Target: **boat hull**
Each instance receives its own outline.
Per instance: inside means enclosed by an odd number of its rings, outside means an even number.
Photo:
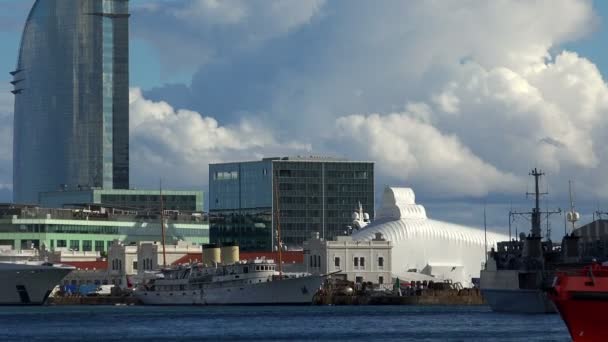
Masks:
[[[480,288],[482,295],[493,311],[497,312],[516,313],[538,314],[553,313],[557,312],[551,300],[545,291],[541,290],[542,274],[538,272],[534,272],[514,270],[481,270]],[[521,279],[530,279],[534,280],[530,283],[525,283],[525,289],[521,283]]]
[[[0,263],[0,305],[43,305],[55,286],[60,284],[61,280],[74,268],[66,268],[46,266],[18,264]]]
[[[538,290],[527,290],[517,289],[513,290],[489,289],[481,290],[482,295],[492,310],[496,312],[537,314],[556,313],[556,309],[550,299],[544,291]]]
[[[324,277],[320,276],[305,276],[307,277],[292,278],[253,284],[245,284],[238,286],[223,286],[213,283],[200,290],[168,291],[149,291],[137,290],[133,293],[146,305],[278,305],[283,304],[288,305],[311,304],[315,294],[322,284]]]
[[[608,300],[605,292],[603,298],[594,300],[590,298],[585,300],[556,300],[555,303],[574,341],[608,341],[608,318],[605,314],[608,310]]]
[[[608,266],[593,263],[577,271],[562,271],[557,274],[551,294],[552,298],[574,341],[608,341],[608,317],[606,313],[608,309]]]

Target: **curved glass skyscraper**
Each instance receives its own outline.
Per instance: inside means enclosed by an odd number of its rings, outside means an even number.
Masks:
[[[129,138],[128,95],[129,91],[128,48],[128,0],[37,0],[30,11],[23,33],[16,70],[12,71],[15,100],[13,176],[14,201],[20,203],[38,203],[38,192],[53,191],[64,188],[98,187],[109,188],[129,188]]]

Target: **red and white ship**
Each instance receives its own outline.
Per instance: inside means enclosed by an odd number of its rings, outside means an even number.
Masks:
[[[551,294],[551,298],[567,326],[573,341],[608,341],[608,266],[595,263],[577,271],[561,272],[557,273]]]

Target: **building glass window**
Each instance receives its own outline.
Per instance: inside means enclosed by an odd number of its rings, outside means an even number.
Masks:
[[[365,259],[366,258],[362,257],[360,259],[360,265],[361,267],[365,267]]]
[[[354,267],[358,267],[359,265],[359,259],[360,258],[356,257],[354,259]]]
[[[83,243],[82,250],[85,251],[92,251],[92,241],[90,240],[84,240]]]
[[[70,240],[70,249],[75,251],[79,251],[80,247],[79,242],[79,240]]]
[[[67,243],[66,240],[57,240],[57,247],[59,248],[63,248],[67,247]]]
[[[98,252],[104,251],[104,241],[95,241],[95,251],[100,251]]]
[[[383,276],[379,276],[378,281],[379,284],[383,284]]]
[[[383,257],[379,257],[378,260],[378,265],[379,267],[383,267],[384,265],[384,259]]]
[[[340,267],[340,259],[339,257],[335,257],[334,261],[335,267]]]

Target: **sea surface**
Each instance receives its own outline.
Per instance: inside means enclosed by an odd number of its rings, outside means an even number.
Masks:
[[[43,307],[0,307],[0,341],[139,341],[226,340],[235,341],[458,341],[570,341],[569,336],[565,326],[558,315],[521,315],[493,313],[485,306],[454,307],[430,306],[337,306],[223,307],[219,306],[203,307],[94,306],[47,306]]]

